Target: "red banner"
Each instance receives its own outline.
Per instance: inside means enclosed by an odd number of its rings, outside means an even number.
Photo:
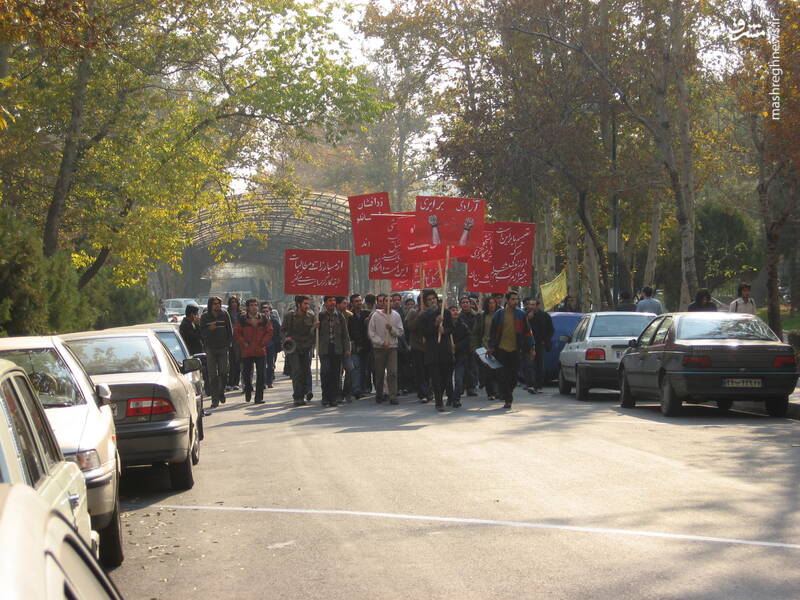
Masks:
[[[487,229],[483,235],[480,245],[476,246],[467,261],[467,273],[466,290],[476,292],[492,292],[503,291],[495,280],[492,266],[493,260],[493,253],[495,245],[495,233]]]
[[[442,273],[441,269],[444,265],[444,261],[432,261],[413,265],[412,277],[405,279],[394,279],[392,282],[392,290],[404,290],[434,288],[438,288],[442,287]]]
[[[382,191],[381,193],[353,196],[348,197],[354,242],[354,250],[356,255],[365,255],[370,253],[374,235],[379,232],[372,224],[372,215],[379,213],[387,213],[391,211],[388,193]]]
[[[284,293],[291,295],[301,294],[306,295],[326,295],[347,296],[349,292],[349,251],[329,250],[318,250],[286,249],[284,256]]]
[[[530,286],[532,281],[532,266],[536,225],[532,223],[508,222],[497,222],[491,224],[491,228],[495,233],[495,238],[492,261],[495,281],[503,286]]]
[[[380,234],[374,236],[374,242],[370,254],[368,279],[406,279],[412,276],[411,265],[402,261],[400,254],[401,244],[399,230],[399,223],[414,219],[413,213],[394,213],[392,214],[377,214],[372,216],[372,227]]]
[[[485,200],[473,198],[459,198],[424,196],[416,196],[416,221],[415,238],[418,243],[434,246],[475,246],[481,241],[484,227],[485,215]]]
[[[448,246],[442,245],[434,246],[428,243],[417,243],[415,232],[416,228],[416,218],[412,219],[404,219],[398,222],[398,229],[400,245],[400,257],[403,262],[414,264],[437,260],[445,260]],[[449,254],[451,258],[467,257],[474,247],[470,246],[455,246],[449,248]]]

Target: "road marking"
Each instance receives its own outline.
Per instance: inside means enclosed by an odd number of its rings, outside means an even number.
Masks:
[[[256,512],[265,513],[347,516],[394,519],[399,520],[422,521],[535,529],[567,531],[599,534],[622,535],[737,545],[756,546],[800,550],[800,544],[729,538],[633,530],[524,522],[469,518],[433,516],[375,512],[315,509],[303,509],[233,506],[202,506],[159,504],[150,505],[140,504],[124,504],[123,510],[154,509],[200,511]]]
[[[294,540],[289,541],[280,543],[275,543],[267,546],[268,549],[279,549],[294,545],[296,541]]]

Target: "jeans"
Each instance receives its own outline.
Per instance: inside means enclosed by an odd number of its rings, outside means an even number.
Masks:
[[[252,372],[254,366],[256,371],[256,386],[255,401],[259,402],[263,400],[265,381],[265,357],[242,357],[242,374],[244,390],[246,397],[249,398],[252,392]]]
[[[341,381],[342,355],[332,353],[320,354],[320,374],[322,390],[322,404],[336,404],[341,393]]]
[[[229,364],[227,386],[237,386],[240,384],[241,372],[241,350],[238,343],[234,342],[229,351]]]
[[[424,361],[424,351],[412,350],[411,355],[414,378],[414,384],[416,388],[418,398],[421,399],[428,397],[431,392],[428,370]]]
[[[525,353],[521,358],[522,368],[522,378],[526,387],[538,387],[537,384],[535,370],[535,359],[531,358],[529,354]]]
[[[500,392],[500,398],[509,404],[513,401],[513,392],[517,382],[517,374],[519,370],[520,360],[520,353],[516,351],[512,352],[508,352],[498,348],[494,353],[495,357],[503,366],[499,373],[498,380]]]
[[[311,368],[311,357],[310,350],[297,350],[289,354],[290,369],[293,392],[293,398],[296,403],[304,399],[307,389],[310,389]]]
[[[375,385],[376,399],[384,394],[384,380],[386,379],[390,401],[396,399],[398,390],[397,355],[397,348],[373,348]]]
[[[472,350],[470,351],[466,358],[464,384],[468,392],[474,392],[478,386],[477,363],[477,358]]]
[[[427,365],[431,380],[437,406],[443,406],[443,397],[446,392],[449,401],[453,399],[453,363],[439,363],[437,364],[431,364]]]
[[[372,363],[373,357],[371,348],[366,350],[362,351],[360,364],[361,368],[360,389],[362,394],[368,394],[372,389],[372,373],[373,375]]]
[[[537,343],[535,346],[535,350],[536,354],[534,360],[535,383],[534,387],[538,389],[542,389],[545,383],[544,366],[544,360],[546,351],[543,343]]]
[[[456,357],[454,368],[454,384],[453,395],[455,401],[459,401],[465,389],[464,385],[468,369],[469,355],[461,355]]]
[[[350,374],[350,383],[351,381],[350,393],[356,396],[362,394],[361,383],[361,355],[357,353],[353,353],[351,357],[353,368]]]
[[[486,391],[487,397],[498,397],[498,389],[497,380],[498,370],[492,369],[481,362],[479,366],[482,379]]]
[[[266,385],[272,385],[274,381],[275,375],[275,369],[277,354],[274,349],[267,347],[266,351],[265,364],[265,381]]]
[[[225,389],[228,379],[228,349],[206,351],[209,377],[209,385],[212,402],[212,407],[225,402]]]

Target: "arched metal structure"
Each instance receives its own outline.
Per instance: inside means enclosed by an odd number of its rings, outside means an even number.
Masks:
[[[238,208],[260,233],[266,235],[267,243],[265,248],[254,241],[243,245],[236,253],[239,260],[249,263],[257,263],[266,267],[270,279],[268,286],[272,297],[283,296],[283,251],[288,248],[306,248],[347,250],[351,251],[350,288],[364,293],[372,288],[377,289],[377,282],[367,280],[368,257],[354,255],[349,207],[347,197],[321,192],[312,192],[298,202],[275,196],[260,196],[257,203],[249,202],[243,197],[239,197]],[[212,226],[214,215],[201,208],[194,220],[195,231],[191,246],[185,253],[184,270],[188,295],[207,291],[207,284],[203,287],[203,276],[214,263],[207,248],[220,240],[218,230]]]

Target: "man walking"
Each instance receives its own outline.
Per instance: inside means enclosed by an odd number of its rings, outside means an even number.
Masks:
[[[381,403],[384,398],[384,381],[388,390],[388,397],[390,404],[398,404],[397,395],[398,391],[397,364],[398,340],[404,333],[401,317],[398,313],[387,306],[388,299],[386,294],[379,294],[376,298],[376,309],[370,317],[368,325],[368,336],[373,349],[373,362],[376,397],[376,402]]]
[[[751,289],[750,283],[741,283],[737,289],[737,298],[731,302],[729,309],[730,312],[741,313],[756,314],[756,306],[755,301],[750,297]]]
[[[423,403],[427,403],[433,398],[428,371],[425,365],[425,340],[423,330],[423,308],[415,305],[406,312],[406,324],[408,331],[408,336],[411,352],[411,358],[414,381],[414,386],[416,390],[419,401]],[[419,299],[420,305],[422,302],[422,296],[420,293]]]
[[[336,297],[328,295],[323,298],[323,308],[319,318],[319,340],[320,374],[322,389],[322,407],[337,407],[341,391],[341,371],[343,358],[350,356],[350,341],[347,326],[346,317],[337,310]]]
[[[220,297],[214,296],[209,298],[208,310],[201,316],[200,325],[201,335],[203,339],[207,356],[207,364],[209,375],[209,384],[212,401],[211,408],[215,408],[220,404],[225,404],[225,388],[228,378],[228,362],[229,350],[234,340],[231,320],[228,313],[221,308],[222,302]]]
[[[660,301],[652,297],[653,293],[653,289],[649,286],[643,286],[642,291],[643,297],[636,303],[636,312],[647,312],[659,315],[664,312],[663,307]]]
[[[364,312],[362,304],[362,298],[360,294],[352,294],[350,297],[350,308],[352,315],[348,317],[348,330],[352,344],[352,353],[351,357],[353,366],[351,382],[352,384],[351,393],[356,399],[360,399],[363,394],[362,382],[364,381],[365,371],[364,365],[366,360],[368,360],[368,348],[369,344],[367,334]]]
[[[532,309],[528,317],[534,340],[534,382],[533,393],[541,393],[544,383],[544,363],[545,353],[550,350],[552,337],[555,331],[551,316],[543,309],[541,301],[537,299],[533,300]]]
[[[506,303],[504,309],[496,311],[492,321],[487,353],[494,355],[503,367],[499,380],[500,394],[505,409],[510,409],[513,401],[513,392],[516,384],[520,363],[520,353],[527,352],[535,359],[535,353],[532,336],[528,321],[524,312],[518,308],[519,297],[517,293],[512,291],[505,295]]]
[[[261,310],[265,317],[270,320],[272,326],[273,334],[269,342],[266,346],[265,369],[265,383],[268,388],[273,388],[277,355],[280,352],[282,343],[281,327],[277,312],[273,310],[270,302],[264,302],[261,306]]]
[[[437,294],[434,290],[423,290],[422,295],[425,311],[421,317],[422,323],[422,329],[425,341],[425,365],[429,374],[435,398],[437,411],[444,412],[444,394],[446,393],[449,405],[453,403],[453,342],[452,338],[453,326],[451,315],[449,311],[440,312]]]
[[[303,406],[307,400],[303,397],[313,395],[307,390],[308,383],[311,378],[311,353],[315,343],[315,330],[318,326],[318,322],[310,311],[310,302],[308,296],[298,296],[297,308],[293,311],[288,313],[283,323],[283,331],[285,335],[285,341],[295,341],[295,350],[288,355],[293,391],[294,406]]]
[[[262,404],[265,384],[266,347],[273,337],[273,329],[271,319],[260,313],[257,299],[251,298],[246,300],[246,312],[237,319],[234,331],[235,338],[239,346],[242,365],[242,375],[245,398],[245,402],[250,402],[253,390],[252,377],[253,370],[255,366],[256,374],[255,404]]]

